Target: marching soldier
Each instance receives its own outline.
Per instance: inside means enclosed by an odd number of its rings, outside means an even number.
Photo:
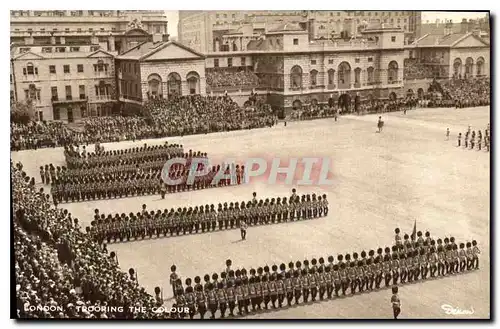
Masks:
[[[229,315],[232,316],[234,316],[234,309],[236,305],[236,296],[235,291],[233,286],[232,281],[228,281],[227,284],[226,293],[228,305],[230,313]]]
[[[472,256],[473,254],[472,261],[472,265],[474,269],[479,269],[479,257],[480,251],[477,245],[477,244],[476,240],[473,240],[472,243]]]
[[[173,265],[171,267],[171,272],[172,272],[170,276],[170,281],[169,281],[172,287],[173,291],[173,296],[176,297],[176,290],[175,283],[179,278],[179,277],[176,272],[176,267],[177,266]]]
[[[221,314],[221,318],[224,318],[227,307],[227,295],[222,282],[219,282],[217,286],[218,290],[217,291],[217,299],[219,306],[219,307]]]
[[[187,306],[189,309],[189,315],[190,319],[193,319],[195,314],[196,314],[196,306],[195,308],[196,297],[194,293],[193,287],[191,285],[191,279],[187,278],[185,282],[186,286],[185,291],[185,298]]]
[[[208,282],[206,286],[208,288],[205,291],[207,296],[208,304],[209,311],[211,312],[211,316],[210,319],[215,319],[215,314],[217,310],[217,301],[216,292],[214,291],[214,287],[213,283]]]

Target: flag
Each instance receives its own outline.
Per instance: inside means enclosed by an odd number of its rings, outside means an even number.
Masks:
[[[411,235],[412,242],[413,241],[417,240],[416,239],[417,232],[416,227],[416,221],[415,219],[414,224],[413,231]]]

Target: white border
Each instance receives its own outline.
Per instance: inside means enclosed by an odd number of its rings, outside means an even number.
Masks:
[[[290,9],[305,10],[309,9],[362,10],[413,10],[425,8],[429,10],[492,10],[492,14],[500,12],[498,1],[469,2],[424,0],[414,1],[399,1],[393,0],[380,2],[365,0],[338,2],[319,0],[312,2],[285,2],[258,0],[241,2],[224,0],[218,2],[194,0],[179,2],[142,2],[127,0],[122,0],[114,6],[125,9],[178,10],[216,10],[220,9],[233,10],[238,9],[242,10],[257,9],[279,10]],[[0,4],[4,19],[0,23],[3,31],[1,35],[3,48],[0,55],[3,59],[1,68],[4,74],[0,74],[2,84],[6,84],[1,90],[3,105],[3,109],[0,113],[0,122],[4,128],[0,130],[0,146],[3,154],[8,154],[10,149],[9,142],[9,115],[8,102],[10,98],[9,89],[7,84],[9,52],[7,48],[9,41],[9,10],[31,9],[110,9],[113,3],[94,0],[87,0],[83,2],[70,2],[61,0],[45,2],[30,0],[13,3],[4,1]],[[1,273],[2,282],[8,283],[4,288],[6,292],[0,302],[2,313],[2,328],[12,328],[17,324],[11,320],[6,321],[10,315],[10,271],[6,271],[7,265]],[[10,168],[7,160],[5,157],[0,163],[0,186],[2,186],[2,209],[10,209],[10,180],[9,176]],[[3,229],[0,230],[4,246],[1,253],[3,264],[9,264],[11,248],[9,216],[2,219]],[[124,323],[109,324],[97,323],[91,323],[94,328],[117,327]],[[254,322],[249,325],[255,327],[269,326],[268,323]],[[177,29],[176,24],[169,24],[168,28],[170,32]],[[181,327],[196,327],[199,323],[186,325],[184,322]],[[454,323],[442,324],[438,327],[450,327],[455,325]],[[429,328],[437,328],[439,324],[425,324]],[[498,33],[495,33],[495,40],[491,40],[492,45],[497,43]],[[500,197],[496,196],[495,203],[500,207]],[[336,326],[348,324],[348,323],[341,323],[325,324]],[[374,325],[378,327],[387,326],[387,322]],[[289,323],[277,323],[278,326],[289,326]],[[139,323],[133,322],[141,327],[150,322]],[[349,324],[355,327],[363,325],[364,323]],[[465,326],[476,326],[480,323],[470,323]],[[498,85],[497,84],[494,93],[498,96]],[[500,264],[497,252],[496,257],[496,264]],[[176,327],[179,325],[166,322],[170,326]],[[499,127],[496,121],[491,128]],[[495,312],[498,317],[498,302]],[[66,322],[62,325],[69,326],[70,322]],[[308,325],[305,323],[300,321],[300,325]],[[366,323],[372,327],[374,323]],[[494,131],[492,136],[498,135]],[[202,325],[207,326],[206,321]],[[493,78],[497,75],[492,73]]]

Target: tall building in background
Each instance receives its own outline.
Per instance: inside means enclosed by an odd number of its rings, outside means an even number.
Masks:
[[[339,38],[348,38],[360,36],[363,29],[371,25],[382,24],[393,27],[399,27],[404,31],[406,43],[413,41],[420,29],[421,13],[414,11],[179,11],[178,36],[178,41],[202,53],[245,50],[249,42],[257,39],[268,31],[274,29],[278,26],[285,23],[296,23],[309,33],[311,40]]]
[[[168,41],[167,17],[163,11],[151,11],[85,10],[68,10],[36,11],[16,10],[11,12],[10,31],[11,44],[26,46],[60,45],[71,44],[99,46],[102,50],[119,54],[145,41]]]

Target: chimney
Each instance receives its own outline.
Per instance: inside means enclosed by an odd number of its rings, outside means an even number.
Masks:
[[[152,39],[153,43],[161,42],[163,39],[162,34],[160,33],[154,33]]]
[[[460,32],[463,34],[467,33],[468,29],[468,23],[466,19],[464,18],[460,24],[461,24]]]
[[[311,41],[315,39],[315,19],[309,19],[308,22],[307,26],[308,34],[309,41]]]

